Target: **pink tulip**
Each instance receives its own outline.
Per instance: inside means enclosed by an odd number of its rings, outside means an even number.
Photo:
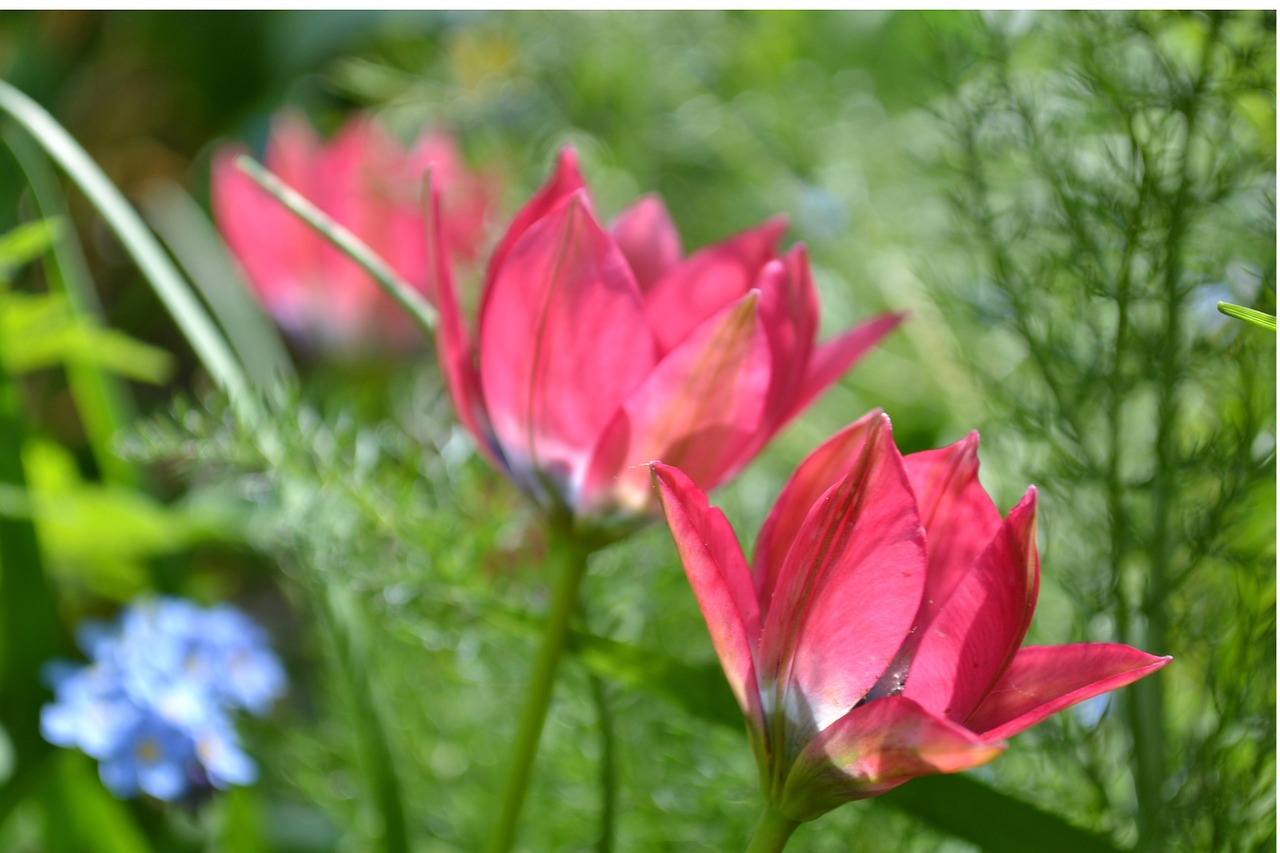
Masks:
[[[1004,750],[1007,738],[1070,706],[1153,673],[1171,659],[1107,643],[1021,647],[1034,610],[1040,578],[1035,538],[1036,494],[1033,486],[1004,520],[978,480],[977,433],[949,447],[901,457],[892,440],[888,417],[875,411],[831,438],[799,466],[761,529],[751,569],[724,516],[684,472],[658,462],[651,465],[666,517],[730,686],[747,719],[767,802],[790,821],[810,820],[849,800],[876,796],[916,776],[960,771],[987,762]]]
[[[550,180],[517,215],[490,260],[475,331],[467,329],[453,293],[448,264],[438,251],[440,356],[459,415],[490,459],[542,505],[599,522],[607,516],[635,520],[653,507],[646,462],[656,457],[680,466],[703,488],[710,489],[736,473],[781,428],[902,319],[885,314],[823,343],[815,343],[820,310],[805,251],[800,245],[780,256],[775,247],[786,224],[775,219],[686,257],[669,213],[657,197],[643,197],[606,228],[599,224],[571,149],[565,149]]]
[[[491,180],[468,171],[452,138],[442,133],[425,132],[408,152],[370,117],[358,117],[348,122],[331,142],[322,143],[305,119],[294,113],[276,117],[265,155],[265,165],[341,225],[346,227],[378,253],[401,277],[432,300],[421,198],[423,174],[429,167],[444,196],[443,241],[453,256],[468,261],[478,254],[495,189]],[[222,148],[214,157],[211,186],[213,212],[219,228],[264,307],[282,327],[304,341],[340,351],[412,344],[415,333],[405,315],[361,268],[276,201],[233,165],[243,148],[235,145]]]

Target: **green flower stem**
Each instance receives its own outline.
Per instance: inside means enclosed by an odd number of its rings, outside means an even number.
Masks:
[[[369,656],[364,640],[366,633],[358,602],[349,591],[329,583],[324,589],[317,590],[325,628],[330,638],[356,726],[357,752],[366,784],[381,825],[376,834],[379,840],[378,849],[390,853],[407,853],[410,847],[404,802],[384,719],[382,707],[374,695],[369,670]]]
[[[12,744],[12,775],[0,788],[0,823],[7,817],[24,792],[34,785],[52,748],[40,735],[40,707],[48,693],[39,686],[41,666],[61,650],[55,601],[44,570],[33,518],[0,513],[0,647],[6,652],[0,663],[0,723]],[[20,495],[26,495],[26,477],[21,453],[27,431],[16,382],[0,364],[0,486],[12,488]]]
[[[557,574],[542,644],[535,662],[530,687],[519,723],[495,823],[486,849],[492,853],[505,853],[513,847],[520,816],[550,703],[559,663],[566,649],[572,619],[576,611],[591,549],[565,529],[553,529],[550,539],[549,564]]]
[[[600,760],[600,827],[596,847],[599,853],[610,853],[614,849],[615,837],[617,786],[617,775],[615,737],[612,712],[606,686],[601,677],[592,672],[587,672],[592,700],[595,707],[599,726],[601,755]]]
[[[433,337],[437,316],[435,309],[383,259],[372,249],[349,230],[337,223],[284,181],[248,156],[240,154],[235,161],[235,165],[291,212],[367,271],[379,286],[406,311],[428,339]]]
[[[782,815],[770,805],[766,806],[754,831],[746,853],[778,853],[783,850],[799,824]]]

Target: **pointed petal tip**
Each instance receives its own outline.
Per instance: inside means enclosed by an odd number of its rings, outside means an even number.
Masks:
[[[955,458],[963,465],[967,466],[971,465],[976,472],[978,465],[978,454],[980,443],[980,437],[977,430],[973,430],[964,437],[946,449],[950,453],[954,454]]]
[[[435,163],[430,161],[425,168],[422,175],[419,201],[423,212],[429,217],[433,217],[439,204],[439,199],[441,191],[435,176]]]
[[[766,220],[764,227],[770,234],[772,240],[777,241],[789,227],[790,223],[790,218],[785,214],[777,214]]]
[[[781,260],[788,261],[797,264],[801,267],[807,269],[810,262],[810,258],[807,246],[803,241],[794,244],[787,249]]]
[[[879,327],[881,337],[894,330],[912,317],[912,312],[908,310],[902,310],[900,311],[891,311],[880,315],[865,323],[868,325],[874,324]]]
[[[557,151],[555,172],[570,172],[576,174],[580,172],[580,161],[576,148],[571,144],[567,143]]]
[[[882,409],[876,407],[868,416],[871,428],[874,430],[882,429],[892,434],[892,421],[890,416]]]
[[[657,460],[647,462],[647,467],[649,467],[654,484],[659,487],[660,492],[664,490],[675,490],[681,486],[681,480],[688,482],[687,477],[680,469]]]
[[[1029,485],[1027,489],[1017,503],[1009,512],[1006,517],[1006,520],[1014,518],[1016,516],[1031,515],[1030,523],[1034,523],[1038,504],[1038,488],[1034,485]]]

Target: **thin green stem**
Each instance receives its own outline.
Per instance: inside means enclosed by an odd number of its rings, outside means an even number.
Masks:
[[[44,569],[36,530],[32,518],[0,514],[0,647],[5,651],[0,663],[0,721],[13,745],[13,774],[0,791],[25,790],[38,773],[52,747],[40,736],[40,706],[47,693],[38,687],[40,667],[60,650],[58,623],[54,599]],[[12,487],[22,495],[27,488],[22,456],[26,427],[16,384],[6,370],[0,367],[0,485]],[[18,800],[0,794],[0,822]]]
[[[566,530],[556,529],[551,534],[549,562],[557,575],[542,644],[534,665],[530,687],[520,719],[495,823],[486,849],[492,853],[505,853],[513,847],[519,821],[548,710],[560,661],[566,649],[572,620],[576,611],[591,549]]]
[[[1152,479],[1151,528],[1145,584],[1140,594],[1141,641],[1132,644],[1145,648],[1168,650],[1168,614],[1161,600],[1174,554],[1177,486],[1175,473],[1179,463],[1177,440],[1182,415],[1179,384],[1185,357],[1182,347],[1183,280],[1185,241],[1191,225],[1192,189],[1192,152],[1198,128],[1200,97],[1209,82],[1211,58],[1219,33],[1220,18],[1214,15],[1200,56],[1200,71],[1181,109],[1184,125],[1178,163],[1178,178],[1164,250],[1162,292],[1164,327],[1155,347],[1157,404],[1155,447],[1156,465]],[[1139,850],[1166,850],[1174,818],[1165,795],[1168,758],[1163,679],[1145,679],[1129,692],[1126,717],[1134,743],[1135,785],[1139,808]]]
[[[783,816],[770,805],[766,806],[754,831],[746,853],[780,853],[785,847],[799,823]]]
[[[350,231],[332,219],[302,195],[260,164],[244,154],[235,159],[236,166],[291,212],[367,271],[378,285],[407,312],[429,340],[433,336],[437,318],[436,310],[383,259],[377,253]]]
[[[617,783],[615,736],[612,713],[606,686],[600,676],[589,672],[588,677],[591,695],[596,712],[600,737],[600,773],[599,780],[601,797],[600,810],[600,828],[596,848],[601,853],[609,853],[614,849],[616,813]]]
[[[377,830],[378,849],[391,853],[407,853],[410,847],[404,802],[380,703],[376,699],[369,671],[369,657],[365,643],[365,629],[358,601],[346,590],[335,584],[328,584],[317,590],[318,602],[348,698],[356,729],[358,758],[381,825]]]

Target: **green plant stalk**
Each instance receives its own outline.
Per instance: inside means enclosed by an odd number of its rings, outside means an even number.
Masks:
[[[1039,853],[1117,853],[1118,849],[1106,835],[1084,830],[1057,815],[1005,794],[965,774],[924,776],[868,802],[870,808],[890,808],[931,829],[963,840],[990,853],[1023,853],[1027,837],[1035,837]],[[627,644],[579,630],[570,631],[567,651],[587,670],[621,690],[634,691],[668,704],[672,709],[741,735],[743,715],[717,663],[694,666],[651,649]],[[538,628],[533,617],[520,611],[492,607],[486,611],[486,621],[521,638],[533,638]],[[994,824],[987,816],[1000,813],[1001,821]]]
[[[799,824],[783,816],[770,805],[766,805],[747,848],[747,853],[781,853]]]
[[[365,628],[358,601],[345,589],[335,583],[321,586],[312,585],[325,629],[332,646],[356,725],[359,761],[379,819],[379,848],[387,853],[406,853],[410,850],[409,835],[401,787],[382,714],[383,705],[376,700],[369,672],[369,657],[364,639]]]
[[[437,318],[436,310],[383,259],[377,253],[350,231],[333,220],[301,194],[247,155],[239,155],[234,164],[282,205],[367,271],[378,285],[398,304],[404,309],[429,340],[433,337]]]
[[[1214,14],[1201,53],[1198,76],[1183,108],[1184,123],[1177,184],[1165,247],[1163,276],[1164,330],[1156,351],[1158,401],[1155,445],[1156,465],[1152,480],[1152,527],[1149,541],[1146,584],[1141,595],[1142,647],[1168,651],[1168,619],[1163,597],[1168,580],[1168,570],[1175,553],[1173,538],[1176,491],[1174,472],[1179,463],[1176,444],[1181,415],[1178,385],[1182,367],[1178,357],[1183,335],[1181,286],[1184,242],[1189,225],[1188,209],[1191,204],[1191,151],[1198,126],[1200,96],[1208,84],[1212,54],[1218,37],[1221,18]],[[1126,716],[1135,748],[1136,779],[1140,824],[1139,850],[1166,850],[1172,819],[1164,793],[1167,759],[1163,679],[1143,679],[1130,693]]]
[[[39,688],[41,666],[60,651],[58,621],[53,597],[45,576],[37,534],[31,517],[0,515],[0,647],[3,651],[3,664],[0,670],[0,721],[14,746],[14,774],[3,787],[4,792],[28,790],[52,748],[40,735],[39,717],[44,691]],[[0,484],[25,492],[26,480],[21,453],[26,429],[16,384],[6,370],[0,369]],[[16,798],[0,797],[0,822],[16,803]]]
[[[568,644],[571,624],[576,611],[591,549],[573,535],[566,526],[554,526],[550,538],[549,566],[557,574],[541,647],[534,665],[530,685],[518,726],[496,820],[486,849],[492,853],[507,853],[514,845],[519,820],[550,703],[559,665]]]
[[[600,853],[611,853],[615,844],[617,777],[615,738],[612,713],[606,686],[600,676],[588,671],[588,678],[592,700],[596,710],[600,739],[600,789],[601,795],[599,836],[595,847]]]
[[[226,342],[185,281],[136,212],[88,154],[52,116],[34,101],[5,81],[0,80],[0,109],[23,127],[76,184],[101,214],[168,310],[215,383],[226,392],[242,415],[253,419],[256,408],[250,398],[247,380]]]

